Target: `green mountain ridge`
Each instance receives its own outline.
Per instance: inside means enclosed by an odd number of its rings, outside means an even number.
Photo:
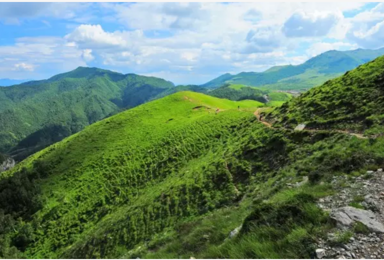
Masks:
[[[325,129],[339,129],[374,135],[384,133],[384,56],[364,64],[336,79],[330,80],[318,87],[314,88],[285,104],[269,115],[270,119],[275,121],[275,125],[293,128],[298,124],[306,124],[308,128]]]
[[[216,88],[226,83],[235,84],[241,84],[271,89],[288,90],[305,90],[321,84],[328,80],[339,76],[347,71],[355,68],[360,65],[376,58],[384,54],[384,48],[374,50],[369,50],[359,49],[351,51],[328,51],[310,59],[303,64],[294,66],[290,65],[273,67],[263,72],[242,72],[236,75],[226,74],[219,77],[201,86],[211,88]]]
[[[330,184],[335,176],[360,176],[368,170],[384,167],[384,135],[367,140],[331,130],[339,126],[337,121],[327,121],[327,128],[316,131],[292,131],[293,125],[307,120],[312,112],[316,120],[320,116],[327,119],[341,115],[352,119],[347,122],[352,128],[361,114],[366,118],[382,118],[382,82],[384,63],[381,57],[290,101],[268,113],[267,120],[276,120],[272,129],[260,123],[254,114],[260,103],[256,101],[231,101],[193,92],[179,92],[125,111],[90,125],[83,130],[31,156],[0,176],[0,244],[0,257],[11,258],[193,258],[314,258],[318,239],[326,239],[328,232],[336,232],[337,227],[316,203],[318,199],[335,193]],[[383,122],[364,126],[366,130],[376,130]],[[362,104],[350,107],[352,99]],[[234,89],[246,88],[235,84]],[[231,237],[234,230],[241,230]]]
[[[20,159],[50,144],[79,131],[88,125],[119,111],[139,105],[150,100],[161,92],[174,87],[173,83],[154,77],[146,77],[133,74],[122,74],[102,69],[80,67],[72,71],[54,76],[47,80],[33,81],[0,89],[0,152],[7,152]]]

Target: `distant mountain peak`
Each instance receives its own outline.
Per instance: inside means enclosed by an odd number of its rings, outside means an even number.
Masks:
[[[353,69],[362,64],[372,60],[384,54],[384,48],[374,50],[360,49],[345,51],[330,50],[313,57],[309,59],[305,62],[299,65],[285,65],[272,67],[263,72],[243,72],[233,75],[226,73],[200,86],[210,88],[216,88],[228,83],[237,84],[242,84],[252,86],[259,86],[265,88],[284,90],[293,90],[308,89],[320,85],[326,81],[342,74],[349,70]]]

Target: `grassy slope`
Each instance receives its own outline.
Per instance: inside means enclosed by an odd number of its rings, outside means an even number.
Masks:
[[[317,180],[331,178],[333,174],[350,173],[383,164],[383,139],[372,142],[338,134],[322,133],[317,134],[281,132],[266,128],[256,120],[252,113],[259,104],[252,101],[233,102],[190,92],[180,92],[121,113],[87,127],[82,131],[30,157],[2,176],[0,184],[0,218],[7,220],[0,223],[0,257],[68,258],[105,257],[157,257],[188,258],[192,256],[215,258],[232,257],[248,258],[273,257],[289,258],[296,257],[308,258],[312,256],[314,237],[321,235],[327,218],[314,206],[314,198],[328,194],[327,185],[315,185]],[[295,183],[308,174],[312,182],[302,188],[286,191],[286,181]],[[227,240],[228,232],[243,223],[244,229],[236,240]],[[273,225],[260,221],[260,210],[267,213]],[[303,216],[300,221],[278,222],[292,215],[292,221],[298,212]],[[217,114],[213,112],[217,107],[224,111]],[[242,110],[237,110],[239,103]]]
[[[197,185],[208,185],[211,178],[227,178],[225,172],[197,176],[194,171],[203,167],[220,154],[224,143],[232,137],[233,130],[254,117],[252,113],[259,104],[253,101],[234,102],[215,98],[192,92],[181,92],[162,99],[140,106],[94,124],[80,132],[30,157],[18,165],[10,174],[22,171],[35,181],[40,191],[32,195],[43,203],[36,208],[42,207],[33,217],[40,227],[34,231],[35,243],[27,243],[27,256],[40,257],[57,257],[66,252],[70,256],[116,256],[119,243],[115,239],[106,252],[102,248],[105,242],[101,242],[94,248],[81,248],[83,243],[88,244],[92,236],[102,239],[98,234],[110,228],[111,222],[122,228],[127,246],[152,234],[155,230],[159,230],[176,222],[176,218],[185,215],[197,214],[202,210],[196,206],[204,203],[204,211],[216,207],[218,203],[232,199],[224,197],[224,193],[233,194],[233,186],[225,186],[208,196],[203,193],[190,193],[191,204],[180,206],[179,212],[164,208],[164,203],[177,203],[177,194],[181,192],[185,196],[185,189],[197,189]],[[148,217],[158,217],[157,214],[166,214],[163,218],[156,220],[150,228],[139,224]],[[30,219],[30,212],[19,211],[12,214]],[[137,232],[127,231],[127,229],[138,228]],[[223,112],[215,114],[216,108],[220,108]],[[236,110],[239,104],[244,111]],[[127,214],[131,216],[131,220],[127,221]],[[189,199],[180,196],[180,200]]]
[[[224,75],[205,84],[203,86],[211,88],[216,88],[226,83],[237,84],[242,84],[262,87],[263,88],[285,90],[305,90],[321,84],[328,80],[341,75],[345,72],[354,68],[379,56],[384,54],[384,48],[376,50],[364,50],[360,49],[352,51],[347,51],[343,52],[339,51],[329,51],[312,58],[304,63],[296,66],[291,65],[274,67],[264,72],[259,73],[253,72],[243,72],[236,75]]]
[[[300,123],[305,123],[310,127],[329,129],[343,129],[352,130],[356,132],[362,132],[368,130],[366,133],[378,134],[383,132],[384,128],[384,57],[380,57],[347,73],[343,76],[330,81],[303,94],[299,97],[285,104],[279,109],[274,112],[271,116],[276,118],[278,124],[293,127]]]
[[[73,71],[55,76],[50,79],[42,81],[35,81],[0,89],[0,151],[6,152],[13,148],[13,154],[23,152],[21,158],[29,154],[82,129],[86,126],[122,109],[136,106],[145,102],[167,89],[172,88],[173,84],[161,79],[150,77],[144,77],[132,74],[125,75],[109,71],[93,68],[79,68]]]

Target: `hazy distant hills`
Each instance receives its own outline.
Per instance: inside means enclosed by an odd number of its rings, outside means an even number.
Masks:
[[[216,88],[221,86],[226,83],[236,84],[240,84],[263,87],[271,89],[290,90],[303,90],[311,88],[315,86],[320,85],[328,80],[341,75],[347,71],[353,69],[362,64],[372,60],[384,54],[384,48],[376,50],[369,50],[359,49],[351,51],[328,51],[310,59],[304,63],[296,66],[290,65],[273,67],[263,72],[242,72],[235,75],[225,74],[201,86],[211,88]]]

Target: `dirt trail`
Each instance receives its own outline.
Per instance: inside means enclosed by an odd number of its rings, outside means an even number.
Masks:
[[[368,137],[367,137],[362,134],[356,133],[352,133],[345,130],[337,130],[331,129],[333,130],[328,130],[331,131],[336,132],[349,135],[354,136],[361,139],[368,139]],[[262,108],[258,108],[254,113],[254,114],[258,120],[260,122],[270,128],[276,129],[270,123],[265,121],[263,118],[260,121],[260,115]],[[305,129],[305,131],[312,132],[317,132],[322,131],[324,130],[309,129]]]

